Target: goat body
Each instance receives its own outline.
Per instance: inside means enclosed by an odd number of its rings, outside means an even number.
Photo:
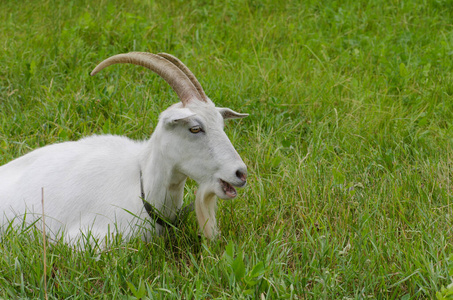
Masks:
[[[132,53],[113,56],[101,63],[93,72],[115,63],[130,63],[145,66],[163,77],[179,95],[181,102],[171,106],[160,114],[158,125],[148,141],[134,141],[123,136],[99,135],[84,138],[76,142],[68,142],[46,146],[31,152],[0,167],[0,222],[5,226],[13,222],[33,222],[41,218],[41,192],[43,188],[47,231],[52,238],[62,234],[66,242],[74,242],[89,230],[94,237],[103,238],[112,233],[120,232],[127,238],[141,228],[140,223],[151,221],[143,204],[142,193],[147,201],[167,219],[173,220],[182,206],[184,187],[187,177],[191,177],[200,184],[195,203],[198,222],[206,238],[213,238],[216,233],[215,208],[215,196],[229,200],[237,195],[234,186],[241,187],[246,184],[246,167],[229,140],[223,130],[224,119],[246,117],[227,108],[217,108],[207,96],[191,72],[176,57],[166,54]],[[146,238],[152,230],[142,230]],[[154,224],[158,232],[160,225]]]

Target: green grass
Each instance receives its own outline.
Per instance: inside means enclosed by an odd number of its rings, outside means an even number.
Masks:
[[[196,221],[193,215],[174,237],[158,237],[148,244],[138,240],[117,244],[107,253],[92,249],[77,252],[61,242],[47,248],[47,286],[49,299],[180,299],[368,299],[433,299],[436,292],[451,282],[448,257],[452,252],[453,96],[453,1],[447,0],[403,1],[202,1],[0,1],[0,165],[46,144],[78,139],[91,134],[112,133],[145,140],[152,132],[160,112],[179,99],[163,80],[146,70],[131,66],[116,66],[94,77],[87,76],[97,63],[111,55],[132,51],[167,52],[176,55],[192,69],[215,104],[251,114],[246,120],[228,122],[226,132],[249,168],[249,184],[233,201],[219,201],[218,219],[221,237],[213,242],[198,239]],[[14,228],[1,236],[0,255],[0,299],[45,298],[43,252],[41,232],[33,228]],[[196,185],[189,181],[185,202],[193,201]]]

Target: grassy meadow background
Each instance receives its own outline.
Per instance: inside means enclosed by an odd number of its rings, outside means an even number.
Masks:
[[[218,220],[221,236],[214,242],[198,239],[196,220],[193,214],[173,237],[162,236],[147,244],[138,239],[115,245],[103,253],[94,248],[79,252],[62,243],[48,245],[45,265],[41,233],[35,228],[9,228],[0,239],[0,299],[46,298],[53,299],[404,299],[429,299],[447,297],[447,290],[440,290],[451,283],[452,223],[453,61],[453,0],[400,1],[159,1],[18,1],[0,0],[0,165],[44,145],[105,133],[124,135],[134,139],[147,139],[156,125],[159,113],[179,99],[166,83],[146,69],[130,65],[111,67],[92,78],[88,74],[98,62],[112,55],[131,51],[168,52],[180,58],[195,74],[214,103],[251,115],[246,119],[226,123],[227,134],[249,168],[249,183],[233,201],[219,201]],[[184,202],[194,201],[195,182],[189,181]]]

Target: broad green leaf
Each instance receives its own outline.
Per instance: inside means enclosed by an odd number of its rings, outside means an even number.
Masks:
[[[237,281],[240,281],[245,275],[245,266],[243,260],[243,256],[242,251],[240,251],[237,256],[234,260],[232,265],[233,271],[235,275]]]
[[[263,276],[265,272],[266,271],[264,267],[264,263],[262,262],[260,262],[254,266],[252,270],[248,273],[248,277],[252,278],[259,277]]]

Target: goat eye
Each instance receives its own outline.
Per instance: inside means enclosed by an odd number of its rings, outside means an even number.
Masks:
[[[190,132],[195,134],[201,132],[202,130],[200,126],[194,126],[196,127],[192,127],[188,130],[190,130]]]

